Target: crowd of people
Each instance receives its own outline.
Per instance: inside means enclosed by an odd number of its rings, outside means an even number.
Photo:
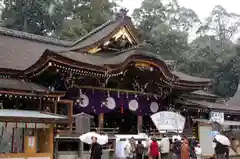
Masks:
[[[195,152],[195,146],[199,144],[198,143],[197,140],[191,140],[191,141],[186,137],[185,136],[180,139],[176,138],[171,142],[168,137],[164,136],[163,137],[159,143],[157,141],[155,137],[152,137],[152,138],[147,145],[147,147],[144,146],[140,140],[136,143],[135,139],[132,137],[127,144],[125,148],[127,157],[127,159],[144,159],[142,158],[146,157],[149,159],[168,159],[170,153],[172,154],[172,158],[175,159],[197,159],[197,156]],[[229,147],[224,145],[219,142],[215,140],[212,141],[216,144],[215,147],[215,158],[218,159],[229,159]],[[100,145],[97,141],[97,138],[93,137],[92,139],[92,143],[90,153],[90,159],[101,159],[102,154],[102,150]],[[146,151],[146,147],[147,149],[147,153],[145,153]]]
[[[160,159],[158,158],[164,159],[168,159],[169,157],[170,152],[174,155],[172,155],[174,159],[197,159],[197,157],[194,150],[194,147],[197,143],[192,142],[190,145],[187,137],[183,137],[182,140],[177,138],[173,141],[171,142],[168,137],[164,136],[163,137],[159,143],[157,141],[155,137],[153,137],[147,145],[147,153],[144,152],[145,148],[141,142],[140,140],[136,145],[134,138],[131,138],[125,148],[127,156],[128,159],[141,159],[145,156],[149,159]]]

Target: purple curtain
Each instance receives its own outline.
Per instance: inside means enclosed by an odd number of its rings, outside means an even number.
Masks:
[[[133,94],[120,93],[114,92],[110,92],[109,95],[114,99],[116,103],[116,107],[113,109],[120,109],[122,106],[124,110],[129,109],[129,104],[128,104],[131,100],[136,99],[138,102],[138,108],[136,111],[132,111],[138,115],[151,115],[152,113],[150,109],[150,103],[153,102],[157,102],[159,106],[159,111],[163,109],[163,107],[167,107],[167,103],[166,100],[149,98],[146,96],[137,96],[137,97]],[[82,107],[77,103],[75,103],[74,108],[74,113],[78,113],[83,112],[91,114],[108,113],[115,110],[112,110],[103,105],[102,102],[108,97],[108,93],[106,91],[92,90],[82,89],[82,94],[86,95],[89,99],[89,103],[87,107]]]

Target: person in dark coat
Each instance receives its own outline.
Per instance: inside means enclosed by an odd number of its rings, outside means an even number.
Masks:
[[[215,139],[212,141],[216,143],[215,150],[216,158],[219,159],[228,159],[229,157],[229,147],[225,145],[222,144]]]
[[[176,139],[174,139],[173,147],[172,150],[174,154],[176,159],[180,159],[181,157],[181,144],[182,144],[180,140]]]
[[[138,141],[138,143],[136,147],[136,159],[142,159],[144,151],[144,147],[141,141]]]
[[[102,150],[101,145],[97,142],[97,138],[96,137],[92,137],[92,143],[90,153],[91,151],[90,155],[90,159],[101,159],[102,154]]]

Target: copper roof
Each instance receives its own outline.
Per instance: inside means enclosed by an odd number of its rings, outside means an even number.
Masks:
[[[25,40],[37,41],[38,42],[50,44],[61,46],[72,46],[70,45],[74,42],[67,41],[56,39],[49,37],[37,35],[25,32],[14,30],[9,29],[2,27],[0,27],[0,34],[2,35],[13,36],[11,37],[21,38],[22,40],[26,39]]]
[[[47,48],[56,51],[60,51],[65,47],[54,45],[49,43],[36,41],[28,39],[24,37],[20,38],[20,37],[11,36],[7,35],[3,34],[5,35],[0,35],[0,68],[10,69],[17,70],[24,70],[33,65],[42,55],[46,49]]]

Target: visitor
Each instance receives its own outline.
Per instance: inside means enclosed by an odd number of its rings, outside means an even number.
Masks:
[[[90,159],[101,159],[102,153],[102,149],[100,145],[97,141],[97,138],[96,137],[92,137],[92,143],[90,151]]]
[[[172,151],[173,149],[173,155],[175,159],[181,159],[181,144],[182,144],[180,140],[177,138],[175,138],[174,141]]]
[[[181,159],[190,159],[190,148],[188,142],[188,140],[186,136],[185,135],[182,139],[181,152]]]
[[[142,159],[144,151],[144,147],[141,141],[138,141],[138,143],[136,147],[136,159]]]
[[[149,157],[149,159],[159,159],[159,149],[158,142],[157,144],[156,138],[152,138],[152,141],[148,151]]]
[[[136,155],[135,156],[136,152],[136,145],[135,140],[132,136],[131,140],[130,138],[129,141],[126,146],[125,148],[126,152],[126,155],[127,159],[135,159]]]
[[[161,141],[160,140],[160,145],[161,159],[167,159],[168,157],[168,156],[170,149],[170,142],[168,138],[164,133],[163,136],[163,137]]]
[[[196,145],[197,147],[197,142],[195,138],[191,138],[193,139],[190,139],[189,145],[190,151],[190,158],[193,159],[197,159],[196,151],[195,150]]]
[[[216,158],[219,159],[228,159],[229,157],[229,147],[225,145],[222,144],[215,139],[212,141],[216,144],[215,149]]]

